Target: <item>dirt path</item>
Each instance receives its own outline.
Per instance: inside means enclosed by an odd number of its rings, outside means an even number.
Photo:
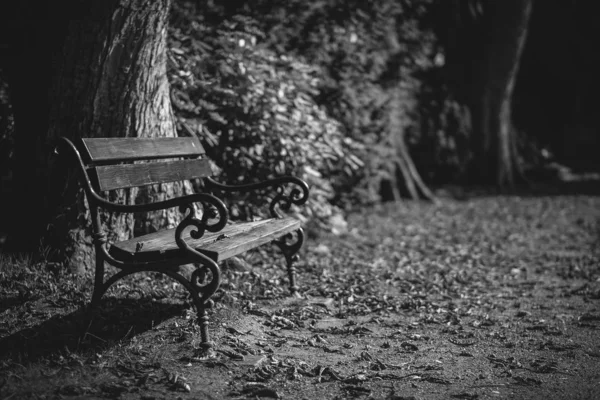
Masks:
[[[312,399],[329,398],[422,399],[534,399],[600,399],[600,197],[481,197],[464,202],[444,201],[440,205],[404,204],[382,207],[349,217],[349,233],[340,236],[312,234],[299,269],[303,295],[300,299],[286,297],[282,270],[272,266],[269,255],[256,253],[246,260],[251,266],[231,265],[226,270],[227,283],[212,317],[214,337],[218,344],[216,357],[205,358],[196,350],[199,336],[191,311],[183,304],[181,291],[167,279],[142,279],[142,285],[123,284],[105,303],[103,312],[90,327],[81,325],[83,305],[89,288],[48,273],[45,266],[31,267],[29,275],[22,276],[29,292],[6,282],[16,272],[4,267],[0,331],[0,398],[39,398],[208,399],[255,398]],[[51,282],[55,291],[34,290]]]

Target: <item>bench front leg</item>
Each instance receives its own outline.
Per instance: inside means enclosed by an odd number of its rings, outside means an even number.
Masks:
[[[210,298],[219,288],[221,281],[221,272],[217,263],[194,248],[188,245],[183,236],[185,228],[191,227],[196,228],[190,231],[190,236],[194,239],[200,239],[206,230],[213,231],[217,231],[223,228],[227,220],[227,210],[223,207],[217,207],[217,211],[220,215],[218,221],[212,225],[208,223],[208,211],[205,206],[202,219],[195,218],[195,210],[192,204],[187,204],[180,207],[181,211],[187,214],[186,216],[177,227],[175,233],[175,240],[179,248],[185,251],[194,264],[201,264],[192,274],[190,281],[190,286],[189,290],[196,308],[201,331],[201,343],[204,348],[211,348],[213,343],[210,340],[208,330],[208,319],[206,309],[212,307],[213,302]]]

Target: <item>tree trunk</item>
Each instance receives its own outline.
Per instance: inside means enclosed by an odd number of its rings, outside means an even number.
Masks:
[[[515,152],[512,113],[512,97],[520,60],[527,34],[528,23],[532,8],[532,0],[508,0],[500,2],[488,2],[489,37],[488,37],[485,72],[481,95],[476,101],[481,105],[478,109],[479,115],[475,116],[475,129],[479,131],[475,133],[475,156],[472,167],[473,175],[479,181],[492,182],[501,187],[513,185],[518,167],[518,156]]]
[[[399,186],[394,192],[404,194],[409,198],[415,200],[422,199],[434,201],[435,197],[421,178],[411,157],[405,139],[405,121],[409,120],[404,111],[406,102],[402,101],[402,95],[401,88],[393,88],[388,110],[389,120],[388,124],[390,139],[390,144],[395,150],[396,154],[394,168],[391,175],[395,177]]]
[[[436,198],[422,180],[410,155],[405,139],[405,131],[406,123],[409,119],[406,108],[408,102],[405,98],[408,89],[404,88],[399,84],[401,71],[399,66],[393,63],[389,66],[395,70],[390,72],[390,84],[387,90],[389,94],[387,130],[387,142],[396,152],[395,160],[393,164],[393,170],[389,172],[390,176],[394,177],[396,181],[391,183],[392,189],[388,192],[395,197],[399,194],[406,194],[411,199],[416,200],[421,199],[432,200]],[[402,52],[397,30],[389,29],[387,33],[387,45],[391,53],[391,59],[401,59],[396,56]],[[381,200],[400,200],[399,198],[385,199]]]
[[[22,167],[16,183],[36,182],[19,188],[16,205],[18,216],[26,213],[22,200],[33,194],[26,187],[33,187],[45,204],[36,216],[45,225],[37,227],[35,238],[39,238],[49,231],[47,244],[54,249],[78,271],[82,271],[92,264],[93,254],[89,232],[85,232],[88,218],[82,192],[74,177],[65,175],[65,169],[49,159],[54,142],[58,136],[71,137],[117,136],[126,137],[175,136],[175,130],[166,72],[166,39],[168,15],[171,0],[98,0],[86,2],[74,1],[62,9],[64,15],[57,12],[55,24],[66,27],[59,38],[55,37],[49,50],[43,52],[43,63],[51,72],[45,79],[32,86],[17,69],[10,83],[16,98],[40,99],[35,108],[28,107],[24,102],[14,101],[16,134],[16,160]],[[141,197],[145,199],[160,199],[169,194],[181,192],[181,185],[160,185],[141,192],[133,189],[111,193],[111,200],[132,203]],[[105,223],[115,235],[111,239],[128,239],[134,231],[134,215],[104,215]],[[152,225],[173,225],[177,220],[176,209],[139,219],[138,225],[147,231]],[[48,45],[43,27],[35,30],[36,50]],[[40,119],[33,130],[26,120],[37,114]]]
[[[445,70],[448,84],[456,99],[469,107],[471,119],[472,154],[468,175],[472,182],[488,184],[493,183],[499,186],[509,186],[513,184],[519,168],[512,122],[512,98],[519,65],[527,34],[533,0],[449,0],[437,3],[436,28],[438,37],[445,51]]]

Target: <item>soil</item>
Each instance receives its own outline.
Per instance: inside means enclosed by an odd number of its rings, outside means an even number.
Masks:
[[[213,353],[202,352],[194,314],[181,287],[164,277],[144,273],[118,283],[104,299],[101,310],[91,321],[85,307],[91,288],[90,279],[78,280],[42,260],[4,260],[0,272],[0,399],[79,399],[108,398],[127,399],[225,399],[248,398],[315,399],[596,399],[600,396],[600,196],[477,196],[459,201],[447,198],[436,204],[395,203],[349,214],[347,232],[335,234],[309,230],[299,266],[300,297],[288,296],[281,258],[267,247],[224,265],[225,280],[211,315],[211,334],[216,346]]]

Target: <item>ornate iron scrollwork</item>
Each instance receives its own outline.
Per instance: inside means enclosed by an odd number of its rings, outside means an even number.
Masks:
[[[180,212],[186,215],[176,229],[176,237],[180,237],[183,229],[192,226],[196,229],[190,231],[190,236],[194,239],[199,239],[204,235],[205,231],[216,232],[222,229],[226,225],[228,217],[227,210],[222,202],[219,200],[216,206],[216,215],[218,218],[216,222],[212,224],[209,223],[209,217],[215,215],[209,207],[215,205],[202,201],[201,203],[203,206],[202,219],[198,219],[196,216],[196,212],[193,203],[182,204],[179,208]]]
[[[276,188],[276,194],[269,204],[269,210],[272,217],[277,218],[282,217],[278,210],[288,211],[292,205],[302,205],[308,200],[309,194],[309,189],[307,184],[302,180],[295,177],[288,176],[252,184],[240,185],[225,185],[217,182],[207,177],[205,181],[208,188],[212,190],[219,190],[225,192],[239,192],[243,193],[270,188]]]
[[[292,293],[296,293],[298,291],[298,287],[296,284],[296,270],[293,263],[298,260],[298,252],[302,247],[304,240],[304,232],[302,228],[300,228],[292,233],[286,235],[272,242],[279,247],[285,258],[287,267],[288,277],[290,284],[290,289]]]
[[[304,241],[304,234],[303,229],[300,228],[294,232],[285,235],[279,239],[274,241],[274,245],[275,243],[287,257],[288,253],[291,257],[295,256],[297,252],[301,249]]]
[[[220,269],[217,263],[187,244],[183,237],[184,230],[190,226],[194,228],[189,233],[190,237],[194,239],[199,239],[204,235],[205,231],[215,232],[220,230],[226,225],[228,217],[226,208],[222,202],[215,198],[217,202],[202,201],[203,209],[202,218],[198,220],[193,204],[191,203],[181,205],[180,210],[187,215],[177,227],[175,231],[175,239],[178,246],[189,254],[196,263],[201,264],[201,266],[193,272],[190,283],[193,288],[201,297],[201,304],[210,305],[209,299],[216,291],[220,284]],[[209,223],[210,213],[209,206],[215,206],[218,216],[217,222]],[[208,279],[208,272],[210,272],[210,278]]]
[[[272,200],[269,206],[269,210],[273,218],[281,218],[282,216],[276,209],[280,209],[284,211],[289,211],[292,204],[301,205],[305,203],[308,196],[308,191],[305,192],[297,187],[295,187],[286,192],[285,183],[297,183],[295,182],[286,182],[283,184],[278,185],[276,191],[277,195]]]

